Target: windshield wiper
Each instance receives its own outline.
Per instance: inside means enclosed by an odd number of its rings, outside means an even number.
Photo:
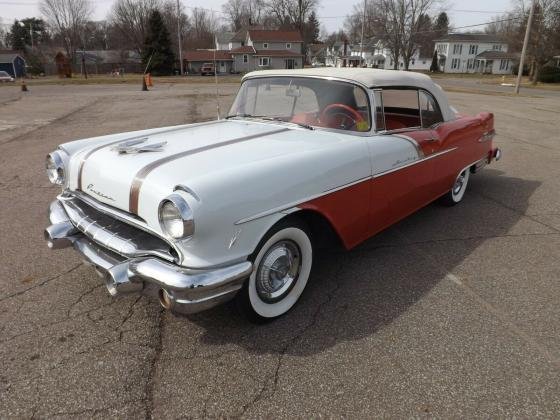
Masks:
[[[295,124],[303,128],[305,128],[309,130],[315,130],[313,129],[315,128],[310,125],[303,123],[290,121],[286,121],[279,117],[260,117],[261,119],[266,120],[282,122],[291,124]]]
[[[245,114],[236,114],[234,115],[229,115],[225,117],[225,119],[238,118],[258,118],[263,119],[267,116],[263,115],[259,115]]]
[[[279,117],[275,117],[262,115],[242,114],[237,114],[235,115],[229,115],[225,117],[225,119],[238,118],[250,118],[261,119],[267,121],[274,121],[297,125],[303,128],[310,130],[314,130],[313,126],[303,123],[298,122],[286,121]]]

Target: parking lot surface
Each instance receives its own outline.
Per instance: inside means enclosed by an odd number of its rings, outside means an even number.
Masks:
[[[433,204],[349,252],[329,251],[316,260],[310,282],[298,305],[287,316],[266,325],[250,325],[227,305],[187,318],[165,313],[154,300],[133,295],[111,299],[98,276],[72,250],[48,251],[43,238],[47,206],[59,191],[49,184],[44,172],[44,156],[61,142],[103,134],[206,120],[216,116],[215,87],[210,84],[156,85],[151,92],[140,92],[138,86],[34,86],[24,96],[14,87],[0,87],[0,396],[0,417],[117,418],[345,416],[350,417],[560,417],[560,95],[510,97],[498,94],[449,93],[450,101],[461,113],[495,112],[497,141],[505,157],[473,177],[463,203],[450,209]],[[224,83],[219,98],[222,114],[226,111],[238,86]]]

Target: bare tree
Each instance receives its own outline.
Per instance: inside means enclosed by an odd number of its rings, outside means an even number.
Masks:
[[[528,45],[528,62],[530,66],[529,74],[533,82],[538,81],[539,74],[542,67],[556,55],[560,54],[560,0],[536,0],[535,12]],[[496,17],[493,22],[485,28],[486,33],[494,33],[508,43],[509,50],[518,52],[521,50],[529,13],[530,1],[517,0],[514,10],[506,14]]]
[[[177,25],[180,23],[181,37],[182,44],[185,49],[190,47],[185,41],[189,34],[191,27],[191,23],[189,17],[185,12],[183,4],[179,2],[180,10],[178,15],[177,10],[177,4],[176,0],[165,0],[161,7],[161,14],[167,29],[172,36],[170,37],[173,51],[178,51]],[[179,57],[178,52],[176,57]]]
[[[281,26],[290,26],[302,31],[305,23],[312,11],[316,10],[320,0],[266,0],[266,7],[267,11],[277,22]]]
[[[195,8],[192,10],[191,21],[191,25],[187,41],[189,45],[190,49],[203,48],[212,48],[214,41],[214,35],[217,31],[219,27],[219,22],[215,15],[206,9],[199,8]]]
[[[160,0],[116,0],[110,13],[109,19],[114,26],[117,27],[123,37],[128,40],[130,47],[141,53],[148,30],[148,21],[151,14],[154,10],[159,10],[162,5]]]
[[[262,25],[265,14],[265,5],[263,0],[229,0],[224,4],[222,6],[222,10],[226,18],[230,25],[232,30],[237,31],[244,27],[258,25]]]
[[[77,48],[84,42],[81,35],[84,27],[91,16],[93,10],[89,0],[42,0],[39,6],[41,12],[55,32],[59,35],[63,41],[66,52],[69,57],[73,57]]]

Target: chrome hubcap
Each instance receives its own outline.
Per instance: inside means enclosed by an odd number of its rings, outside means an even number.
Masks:
[[[465,180],[465,172],[462,172],[457,179],[453,187],[453,194],[455,195],[459,194],[463,187]]]
[[[258,268],[256,276],[256,289],[259,296],[263,301],[272,303],[281,299],[286,296],[297,280],[301,266],[301,254],[298,246],[292,241],[288,240],[284,240],[273,245],[264,255]]]

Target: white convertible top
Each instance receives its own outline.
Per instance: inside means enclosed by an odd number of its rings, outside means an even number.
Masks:
[[[321,68],[309,68],[293,70],[266,70],[250,72],[244,76],[242,80],[255,77],[272,76],[290,76],[295,77],[300,76],[330,78],[331,77],[357,82],[370,88],[379,87],[415,87],[424,89],[431,93],[436,99],[441,109],[445,121],[451,120],[456,118],[455,113],[449,105],[446,95],[442,88],[432,81],[430,77],[424,74],[406,71],[363,68],[341,68],[323,67]]]

